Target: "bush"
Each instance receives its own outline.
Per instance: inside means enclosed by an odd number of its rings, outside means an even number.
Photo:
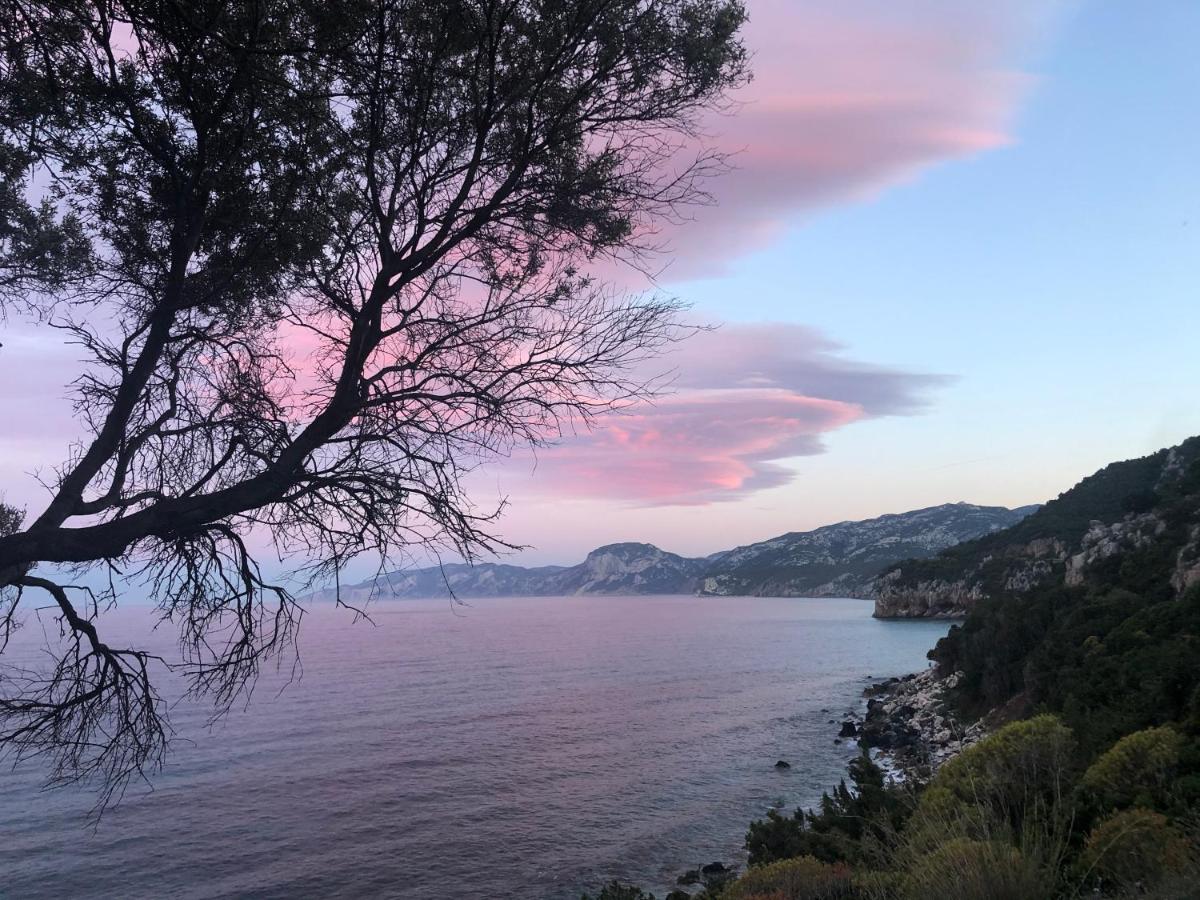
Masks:
[[[1037,900],[1051,896],[1053,880],[1011,845],[994,841],[976,841],[960,838],[948,841],[936,850],[918,857],[909,866],[902,881],[900,895],[907,900]]]
[[[750,870],[727,889],[723,896],[724,900],[749,900],[767,897],[777,897],[781,900],[834,900],[856,897],[850,869],[845,864],[829,864],[810,856],[784,860]]]
[[[812,853],[810,837],[806,829],[805,814],[798,808],[793,815],[787,816],[772,808],[767,814],[766,819],[754,821],[750,824],[745,843],[749,856],[748,862],[751,867],[759,866],[808,854],[818,856],[828,862],[841,857],[833,853]]]
[[[1079,864],[1085,881],[1098,882],[1103,886],[1120,888],[1151,887],[1189,869],[1192,863],[1189,846],[1184,838],[1161,813],[1146,809],[1134,808],[1115,813],[1099,824],[1088,836]]]
[[[1134,805],[1162,809],[1167,805],[1170,788],[1178,767],[1184,739],[1170,727],[1158,727],[1135,732],[1120,739],[1087,769],[1080,782],[1080,788],[1096,806],[1106,811],[1126,808]]]
[[[849,763],[850,786],[843,780],[833,791],[823,794],[817,810],[797,811],[789,817],[772,810],[765,819],[751,823],[746,839],[750,866],[757,866],[802,856],[810,856],[824,862],[861,862],[875,849],[889,844],[911,810],[911,799],[900,789],[888,782],[883,771],[865,752]]]
[[[856,892],[854,896],[863,900],[895,900],[899,895],[902,878],[900,873],[892,871],[856,871],[853,877],[853,884]]]
[[[613,880],[602,888],[594,900],[655,900],[654,895],[645,892],[635,886],[622,883],[617,880]],[[591,896],[586,893],[582,895],[581,900],[593,900]]]
[[[903,835],[907,855],[929,853],[945,840],[953,838],[986,842],[999,840],[1019,843],[1031,854],[1043,859],[1058,854],[1067,832],[1069,816],[1063,800],[1069,786],[1070,760],[1074,745],[1071,732],[1054,717],[1045,715],[1009,724],[945,764],[921,796],[917,808]]]
[[[1031,719],[1010,723],[949,761],[938,773],[933,783],[951,792],[962,800],[995,799],[1017,802],[1031,795],[1060,794],[1069,769],[1074,743],[1072,732],[1052,715],[1040,715]]]

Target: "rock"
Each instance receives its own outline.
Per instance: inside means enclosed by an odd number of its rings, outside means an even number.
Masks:
[[[925,780],[943,763],[985,735],[982,723],[961,724],[946,711],[943,698],[946,690],[952,689],[960,681],[957,672],[941,679],[934,668],[900,678],[895,678],[876,686],[881,690],[866,690],[867,708],[864,718],[849,717],[844,724],[857,725],[859,746],[877,751],[876,755],[889,770],[906,779]]]
[[[692,869],[685,872],[677,878],[677,884],[682,885],[691,885],[698,884],[701,879],[701,875],[700,871],[696,869]]]
[[[781,759],[774,764],[774,768],[782,770],[791,768],[790,763]]]
[[[859,731],[854,722],[847,720],[842,723],[841,729],[838,736],[842,738],[852,738],[857,736]]]
[[[727,873],[731,870],[719,861],[714,861],[701,867],[700,872],[702,876],[722,875]]]
[[[691,900],[691,895],[684,891],[676,889],[666,895],[665,900]]]

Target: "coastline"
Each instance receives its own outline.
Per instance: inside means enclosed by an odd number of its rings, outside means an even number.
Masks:
[[[982,720],[968,723],[961,721],[949,711],[945,695],[957,685],[962,673],[954,673],[940,678],[933,667],[922,671],[871,683],[863,691],[864,704],[841,723],[840,738],[854,738],[895,781],[928,781],[944,763],[986,736],[987,730]]]

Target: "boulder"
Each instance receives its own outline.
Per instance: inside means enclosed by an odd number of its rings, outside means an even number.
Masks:
[[[847,720],[843,722],[838,736],[842,738],[852,738],[858,736],[858,729],[854,722]]]
[[[774,764],[774,768],[782,770],[791,768],[790,763],[781,759]]]

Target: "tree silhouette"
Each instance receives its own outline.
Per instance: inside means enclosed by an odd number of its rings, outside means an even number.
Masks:
[[[65,568],[108,568],[146,586],[163,619],[180,628],[181,669],[193,691],[228,707],[269,659],[292,646],[301,611],[290,593],[263,576],[249,536],[268,535],[278,552],[305,559],[308,579],[327,578],[360,553],[395,559],[413,545],[452,549],[468,557],[508,546],[492,530],[498,509],[479,509],[463,494],[462,476],[482,460],[545,441],[654,389],[634,375],[635,365],[681,335],[675,302],[656,296],[624,296],[582,273],[597,258],[636,259],[652,243],[655,226],[702,198],[700,179],[723,166],[720,154],[691,151],[698,117],[747,76],[738,0],[5,0],[0,88],[0,300],[8,312],[63,330],[85,351],[89,364],[74,385],[77,417],[88,434],[54,475],[46,508],[0,535],[0,619],[5,637],[19,624],[31,592],[50,597],[64,632],[55,667],[37,674],[5,670],[0,681],[0,740],[10,754],[49,753],[54,782],[96,777],[106,792],[162,760],[169,732],[151,677],[156,657],[106,644],[94,621],[118,590],[92,595],[53,576]]]

